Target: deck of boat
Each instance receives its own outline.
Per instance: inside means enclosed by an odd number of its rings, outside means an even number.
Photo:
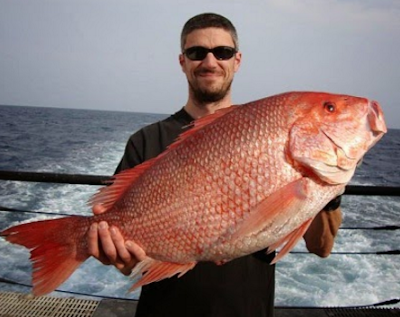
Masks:
[[[43,297],[33,298],[29,295],[20,293],[8,292],[0,292],[0,317],[30,317],[34,316],[47,317],[61,316],[66,317],[133,317],[136,309],[137,301],[129,300],[107,299],[97,300],[67,297],[41,296]],[[316,308],[292,307],[290,308],[280,307],[275,308],[275,317],[372,317],[385,316],[387,317],[400,316],[400,308],[340,308],[336,307]]]

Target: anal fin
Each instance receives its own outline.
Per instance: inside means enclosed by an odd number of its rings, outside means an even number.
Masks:
[[[159,281],[166,278],[169,278],[179,273],[178,277],[180,277],[193,268],[198,262],[180,263],[176,263],[159,261],[148,257],[137,264],[131,274],[131,278],[135,278],[141,274],[143,274],[142,278],[138,281],[131,287],[129,291],[132,291],[137,288],[150,283]]]

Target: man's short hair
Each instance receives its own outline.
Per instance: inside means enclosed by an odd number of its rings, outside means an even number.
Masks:
[[[238,49],[239,45],[237,32],[234,26],[231,21],[224,17],[218,14],[212,13],[203,13],[193,17],[186,22],[182,30],[181,37],[181,49],[183,52],[187,36],[195,30],[209,28],[213,27],[215,28],[219,28],[223,29],[227,31],[231,34],[234,44],[235,48]]]

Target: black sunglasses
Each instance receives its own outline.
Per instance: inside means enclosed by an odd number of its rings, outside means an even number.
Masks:
[[[207,54],[210,52],[214,55],[216,59],[221,60],[228,60],[232,58],[237,52],[235,48],[227,46],[221,46],[215,47],[211,49],[205,47],[199,46],[196,46],[185,49],[182,53],[187,56],[190,60],[196,61],[200,61],[206,58]]]

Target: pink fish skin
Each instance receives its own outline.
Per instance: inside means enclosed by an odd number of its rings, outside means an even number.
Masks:
[[[91,204],[103,203],[108,212],[98,216],[88,217],[76,216],[17,225],[1,232],[9,242],[22,245],[30,249],[33,266],[33,294],[42,295],[53,290],[68,278],[80,264],[88,258],[85,234],[92,223],[104,220],[120,229],[126,239],[134,240],[146,250],[147,258],[132,271],[133,277],[145,273],[133,288],[179,274],[183,275],[200,261],[213,261],[220,264],[267,247],[271,251],[282,246],[276,261],[289,252],[303,235],[316,214],[332,199],[341,193],[354,174],[357,164],[364,155],[387,131],[382,111],[378,103],[364,98],[317,92],[289,92],[221,110],[194,122],[193,128],[181,135],[177,141],[158,157],[115,176],[112,185],[102,189],[91,200]]]

